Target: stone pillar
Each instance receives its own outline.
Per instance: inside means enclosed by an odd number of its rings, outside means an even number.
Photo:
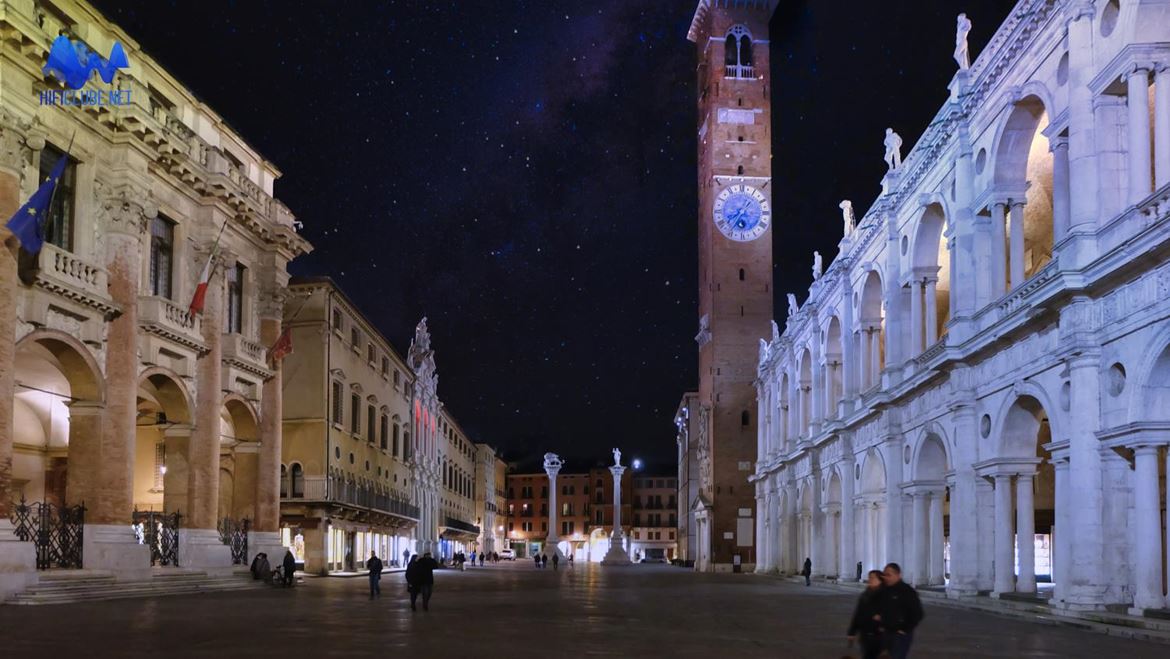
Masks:
[[[1069,57],[1069,142],[1071,231],[1089,231],[1097,222],[1099,181],[1093,100],[1094,94],[1089,85],[1097,70],[1093,60],[1095,49],[1093,45],[1094,37],[1095,8],[1092,0],[1073,0],[1067,9],[1067,37]]]
[[[843,298],[848,302],[842,305],[841,347],[842,381],[843,398],[849,400],[855,397],[858,391],[858,366],[860,362],[854,346],[854,322],[852,305],[851,301],[853,293],[852,287],[847,281],[843,283]]]
[[[923,282],[916,277],[910,281],[910,329],[911,345],[909,357],[914,357],[923,351],[924,328],[923,305]]]
[[[1149,70],[1135,64],[1126,74],[1128,94],[1127,100],[1128,116],[1128,173],[1130,185],[1129,203],[1137,204],[1152,193],[1150,139]]]
[[[950,579],[947,585],[948,597],[967,597],[977,594],[979,589],[978,576],[980,536],[987,534],[989,530],[979,529],[978,500],[978,482],[983,481],[976,476],[972,466],[975,454],[977,434],[974,407],[965,401],[970,398],[964,397],[950,405],[955,431],[956,450],[953,459],[955,470],[948,482],[951,494],[950,507]],[[956,377],[967,375],[960,371]]]
[[[913,585],[921,586],[928,583],[928,570],[929,560],[927,555],[930,543],[929,530],[929,505],[928,494],[922,490],[912,493],[913,508],[912,521],[912,542],[911,551],[912,561],[910,579]]]
[[[755,573],[766,573],[769,558],[768,554],[770,542],[768,536],[769,525],[768,514],[772,497],[768,494],[759,494],[762,488],[761,483],[757,483],[756,507],[756,560]]]
[[[999,594],[1014,591],[1014,535],[1012,531],[1012,506],[1011,475],[996,474],[994,478],[995,514],[995,531],[994,540],[995,544],[994,565],[994,593]]]
[[[559,535],[557,525],[558,519],[557,500],[556,479],[562,464],[557,454],[547,453],[544,458],[543,467],[549,480],[549,502],[550,506],[549,517],[549,528],[545,542],[546,546],[551,546],[551,554],[564,558],[564,554],[559,549]],[[620,516],[620,499],[617,495],[620,491],[620,482],[615,482],[615,503]],[[615,517],[615,528],[617,525],[617,517]]]
[[[10,517],[12,510],[11,490],[14,432],[15,356],[16,325],[20,294],[17,271],[18,242],[5,225],[0,224],[0,366],[0,416],[0,601],[17,592],[24,590],[35,578],[35,544],[17,540]],[[22,170],[30,164],[23,137],[7,124],[9,117],[0,114],[0,172],[0,216],[4,223],[15,214],[24,200],[21,188]]]
[[[1070,193],[1069,150],[1068,137],[1058,137],[1050,139],[1050,150],[1053,155],[1053,216],[1054,244],[1059,244],[1068,233],[1070,222]]]
[[[978,591],[990,591],[994,589],[994,564],[995,538],[994,487],[985,478],[977,477],[975,484],[975,509],[978,532],[974,538],[976,550],[976,587]]]
[[[280,467],[282,456],[283,383],[282,364],[279,360],[269,364],[274,375],[262,384],[261,397],[260,424],[261,441],[257,458],[257,473],[255,497],[255,513],[249,538],[249,554],[264,552],[270,556],[281,548],[280,529]],[[259,302],[260,320],[260,343],[270,348],[277,342],[283,330],[282,321],[285,298],[283,282],[272,281],[268,290],[262,290]],[[283,269],[273,274],[275,279],[283,279]]]
[[[89,505],[89,501],[97,501],[100,497],[102,473],[92,466],[101,464],[101,442],[105,411],[104,406],[100,403],[85,401],[75,401],[68,404],[69,410],[69,439],[66,480],[66,503],[70,505]]]
[[[1160,188],[1170,183],[1170,67],[1165,64],[1159,64],[1155,73],[1154,134],[1155,188]]]
[[[852,581],[855,577],[856,551],[854,505],[854,470],[852,466],[852,461],[844,461],[841,466],[842,479],[841,528],[839,554],[840,558],[839,577],[841,581]]]
[[[1132,611],[1135,615],[1142,615],[1145,609],[1161,609],[1165,602],[1162,592],[1163,574],[1162,565],[1163,557],[1158,462],[1158,445],[1142,445],[1135,448],[1134,487],[1134,504],[1136,531],[1135,540],[1136,569],[1135,574],[1136,591]]]
[[[1010,288],[1016,288],[1023,283],[1025,276],[1024,258],[1025,252],[1024,225],[1025,213],[1024,214],[1025,203],[1021,200],[1013,200],[1011,204],[1010,227],[1010,271],[1011,277]]]
[[[158,211],[144,207],[147,191],[126,185],[100,201],[101,228],[105,231],[106,259],[109,295],[122,311],[107,324],[106,363],[106,407],[101,436],[100,461],[93,465],[77,464],[69,469],[92,469],[97,471],[98,492],[96,497],[86,501],[87,508],[83,552],[84,568],[113,570],[126,578],[145,576],[150,570],[149,549],[125,532],[132,512],[133,470],[136,433],[138,377],[138,321],[137,306],[140,282],[142,245],[147,219]]]
[[[1032,474],[1018,474],[1016,482],[1016,542],[1019,559],[1019,573],[1016,584],[1016,592],[1034,593],[1036,588],[1034,538],[1035,530],[1034,511],[1033,478]]]
[[[1006,245],[1006,202],[997,202],[992,205],[991,224],[991,278],[992,288],[990,301],[994,301],[1003,295],[1007,289],[1006,275],[1007,269],[1007,260],[1005,251]]]
[[[811,437],[819,433],[822,419],[826,418],[825,409],[823,368],[821,361],[823,333],[818,330],[813,333],[813,344],[810,356],[812,360],[811,367],[812,380],[810,394],[809,433]]]
[[[220,423],[222,404],[222,316],[224,312],[222,271],[234,266],[233,259],[216,256],[205,297],[201,323],[202,338],[208,350],[196,360],[197,389],[193,431],[188,444],[188,505],[179,534],[179,564],[184,567],[205,568],[231,567],[230,548],[222,544],[218,535],[218,506]],[[206,251],[197,258],[204,259]]]
[[[185,514],[188,509],[188,497],[187,486],[189,475],[187,459],[192,426],[185,424],[177,424],[168,427],[163,431],[165,459],[163,478],[164,501],[163,506],[164,512]]]
[[[1105,588],[1102,578],[1103,564],[1103,490],[1102,467],[1098,441],[1095,434],[1099,427],[1099,402],[1101,393],[1099,386],[1099,355],[1088,349],[1067,360],[1070,382],[1069,449],[1069,484],[1075,483],[1076,487],[1070,487],[1069,503],[1073,512],[1071,533],[1076,540],[1072,545],[1070,577],[1070,586],[1067,600],[1070,607],[1097,609],[1103,604]],[[1073,301],[1074,310],[1084,302]]]
[[[882,456],[887,470],[886,500],[885,561],[893,561],[897,562],[899,558],[907,555],[904,545],[905,531],[903,521],[903,501],[902,496],[903,470],[902,449],[903,445],[900,435],[891,440],[889,439],[882,444]]]
[[[623,547],[621,516],[621,478],[626,468],[617,463],[615,458],[615,464],[609,467],[614,479],[614,503],[613,530],[608,551],[602,561],[602,565],[630,565],[631,561],[627,552]]]
[[[929,536],[928,581],[929,585],[941,585],[945,583],[944,546],[945,542],[944,513],[943,509],[946,490],[939,490],[931,494],[929,514]]]
[[[861,346],[861,358],[858,365],[859,381],[858,393],[867,391],[870,385],[872,360],[871,353],[870,328],[864,327],[860,330],[859,335]]]
[[[937,276],[933,277],[928,277],[924,280],[925,288],[925,315],[924,319],[925,329],[925,342],[927,347],[934,345],[938,340],[938,321],[936,291]],[[951,284],[953,291],[954,283]]]
[[[1071,564],[1072,528],[1069,511],[1069,484],[1068,480],[1069,466],[1067,456],[1053,456],[1053,462],[1055,477],[1055,525],[1052,542],[1052,575],[1054,587],[1053,600],[1056,604],[1065,600],[1069,584],[1069,565]]]

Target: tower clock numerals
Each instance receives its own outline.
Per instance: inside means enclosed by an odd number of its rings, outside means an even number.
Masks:
[[[750,185],[737,184],[724,188],[715,199],[713,213],[713,220],[722,234],[729,239],[739,242],[746,242],[754,240],[765,234],[770,226],[771,216],[770,206],[765,194]]]

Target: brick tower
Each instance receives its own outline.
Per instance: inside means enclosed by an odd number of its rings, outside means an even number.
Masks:
[[[700,0],[687,38],[697,45],[698,106],[699,270],[699,389],[701,445],[701,498],[691,507],[699,530],[698,570],[731,570],[737,558],[746,571],[755,561],[755,491],[749,480],[757,455],[757,406],[754,386],[760,338],[770,338],[773,314],[772,267],[771,123],[768,26],[778,0]]]

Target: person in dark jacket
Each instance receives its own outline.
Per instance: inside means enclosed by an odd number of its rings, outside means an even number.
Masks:
[[[414,602],[417,594],[421,594],[423,599],[423,607],[424,611],[429,610],[429,601],[431,598],[434,581],[433,571],[438,568],[438,565],[429,552],[426,552],[421,559],[414,563],[415,567],[415,586],[416,592],[412,594],[412,609],[414,609]]]
[[[296,560],[290,549],[286,551],[282,564],[283,571],[282,575],[283,579],[283,585],[286,587],[290,587],[294,584],[293,579],[296,566]]]
[[[254,580],[262,580],[267,577],[271,570],[266,553],[261,552],[256,555],[250,567],[250,570]]]
[[[806,559],[804,562],[801,574],[805,578],[806,582],[806,586],[810,586],[811,582],[810,579],[812,571],[812,566],[811,559],[806,557]]]
[[[404,575],[407,583],[407,589],[410,596],[412,611],[416,610],[416,601],[418,593],[417,582],[418,569],[417,568],[418,556],[413,554],[408,561]]]
[[[871,570],[868,574],[867,584],[856,605],[847,634],[850,644],[858,642],[861,649],[863,659],[877,659],[881,654],[883,646],[879,620],[880,614],[879,606],[883,584],[883,573],[878,570]]]
[[[916,590],[901,580],[901,569],[897,563],[888,563],[883,570],[883,579],[884,585],[878,601],[880,624],[883,632],[885,649],[892,659],[905,659],[908,655],[913,639],[913,631],[925,616]]]
[[[552,560],[554,571],[557,571],[559,563],[559,558],[558,554],[554,553]]]
[[[534,558],[535,566],[538,570],[541,566],[541,564],[540,555],[534,555]]]
[[[541,557],[541,567],[546,569],[548,561],[548,558],[546,554],[542,554]]]
[[[370,600],[376,597],[380,597],[380,581],[383,568],[383,563],[372,550],[370,557],[366,563],[369,573]]]

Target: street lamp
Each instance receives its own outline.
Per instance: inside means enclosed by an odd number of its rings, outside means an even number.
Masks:
[[[641,459],[635,458],[632,463],[632,466],[635,471],[641,470],[643,463]]]

